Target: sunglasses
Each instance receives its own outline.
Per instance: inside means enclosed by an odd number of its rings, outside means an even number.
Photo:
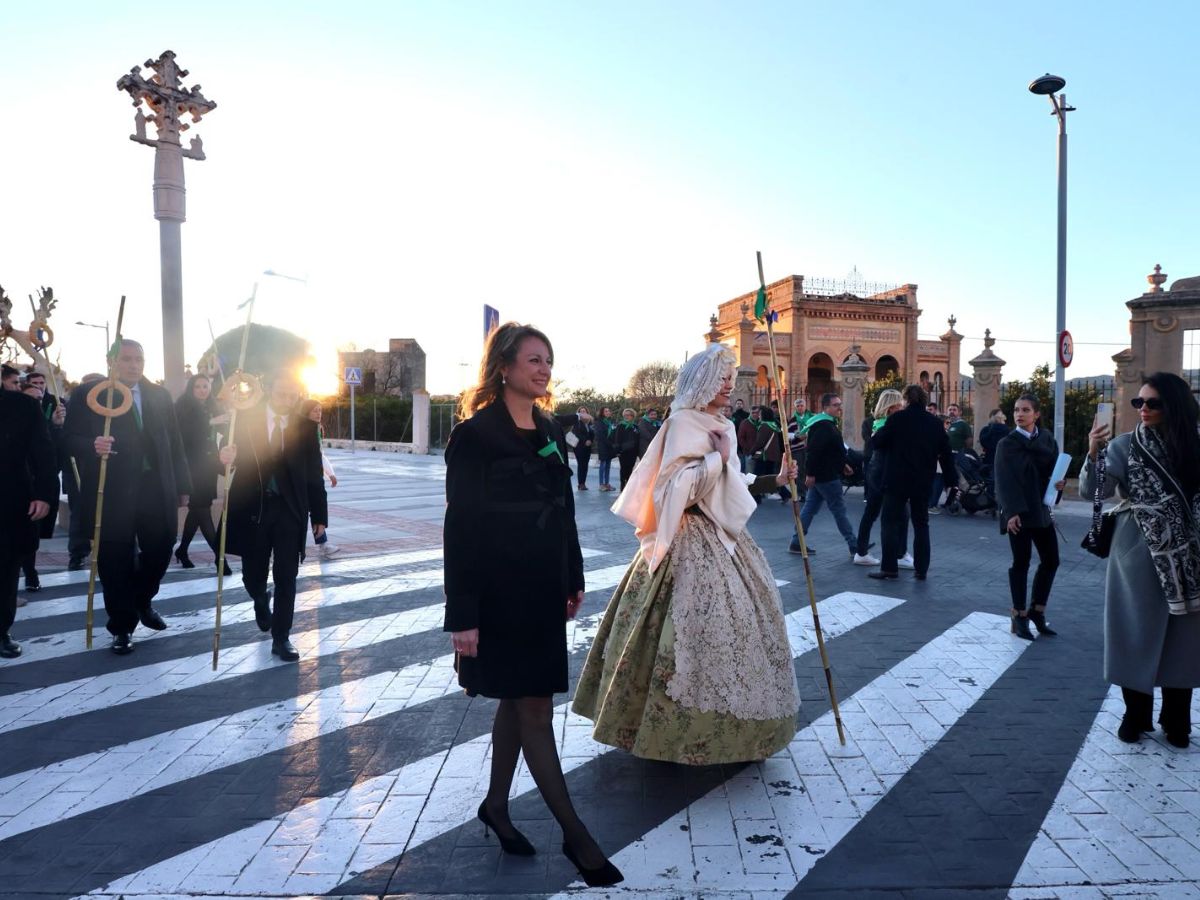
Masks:
[[[1135,397],[1130,400],[1132,408],[1139,410],[1144,406],[1148,409],[1154,411],[1161,411],[1164,407],[1163,401],[1159,398],[1149,398]]]

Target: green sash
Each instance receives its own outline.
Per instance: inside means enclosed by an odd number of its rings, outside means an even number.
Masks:
[[[566,463],[563,457],[557,442],[551,437],[548,442],[538,453],[539,457],[548,458],[552,455],[557,455],[561,462]]]
[[[831,422],[836,424],[837,420],[831,415],[824,413],[820,413],[812,416],[812,417],[803,428],[803,433],[807,433],[812,427],[820,422],[826,421]]]

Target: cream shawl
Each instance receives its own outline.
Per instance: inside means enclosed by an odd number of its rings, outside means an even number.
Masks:
[[[736,447],[736,437],[732,423],[723,418],[696,409],[682,409],[672,412],[651,443],[611,511],[633,524],[644,556],[652,573],[666,556],[687,508],[695,505],[717,526],[719,538],[728,552],[733,556],[737,537],[757,506],[747,488],[747,479],[738,470],[735,457],[732,465],[721,461],[720,455],[713,449],[709,433],[719,427],[729,435],[732,447]]]

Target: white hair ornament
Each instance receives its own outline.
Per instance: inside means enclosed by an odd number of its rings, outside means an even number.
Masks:
[[[704,410],[716,397],[726,373],[736,365],[736,357],[731,349],[722,344],[714,343],[708,345],[705,350],[689,358],[680,370],[677,380],[675,397],[670,406],[672,413],[683,409],[695,409]]]

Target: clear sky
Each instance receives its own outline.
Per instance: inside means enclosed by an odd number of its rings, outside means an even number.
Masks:
[[[144,338],[150,374],[161,374],[157,224],[151,210],[152,149],[130,142],[134,110],[114,82],[132,67],[170,47],[218,108],[198,126],[209,160],[186,163],[189,219],[183,230],[188,359],[208,344],[208,319],[219,333],[240,323],[236,307],[265,268],[308,278],[308,285],[267,278],[259,289],[258,320],[297,330],[329,361],[337,345],[383,348],[388,337],[415,337],[427,351],[429,388],[456,391],[478,364],[483,302],[550,333],[564,385],[619,389],[638,364],[697,350],[718,303],[755,286],[754,250],[763,250],[769,281],[792,273],[841,278],[855,265],[869,280],[918,283],[922,335],[937,336],[954,313],[969,360],[989,326],[1014,378],[1053,355],[1055,263],[1055,126],[1047,101],[1025,91],[1030,79],[1051,70],[1068,80],[1070,151],[1068,324],[1078,344],[1072,375],[1106,374],[1128,334],[1125,301],[1141,293],[1155,262],[1174,278],[1199,274],[1200,8],[1196,3],[1045,2],[517,2],[45,3],[0,10],[0,277],[24,325],[28,294],[49,283],[62,300],[53,321],[66,370],[76,376],[101,364],[99,333],[71,323],[115,319],[118,295],[129,295],[127,333]]]

